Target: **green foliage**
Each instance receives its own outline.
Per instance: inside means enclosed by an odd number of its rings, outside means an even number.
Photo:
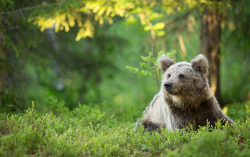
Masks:
[[[236,103],[229,105],[234,107],[225,107],[227,110],[227,114],[234,119],[238,118],[236,117],[241,117],[242,120],[246,120],[248,116],[249,118],[250,116],[250,101],[246,101],[248,102],[240,103]]]
[[[0,0],[1,6],[0,5],[0,10],[4,11],[5,10],[13,9],[15,4],[13,0]]]
[[[113,115],[112,111],[104,111],[102,108],[106,108],[104,107],[108,105],[102,104],[102,105],[79,105],[79,107],[73,110],[72,113],[75,118],[79,120],[79,124],[85,126],[89,125],[92,127],[97,127],[100,125],[106,125],[109,127],[114,126],[117,124],[117,120],[114,117],[114,113]],[[102,107],[99,106],[104,106],[101,108]]]
[[[153,57],[152,51],[151,53],[150,51],[148,56],[141,56],[141,59],[144,61],[140,63],[140,68],[130,67],[132,66],[126,66],[127,69],[136,74],[138,74],[138,76],[144,76],[151,77],[158,73],[159,69],[158,62],[159,57],[163,55],[164,54],[169,57],[170,57],[175,54],[176,54],[176,51],[168,52],[163,51],[159,51],[157,54],[157,57]]]
[[[206,156],[250,156],[249,147],[250,143],[249,126],[250,109],[249,102],[243,103],[235,103],[227,107],[227,114],[237,122],[233,127],[223,127],[219,125],[212,130],[209,126],[201,128],[196,132],[174,131],[162,130],[162,134],[144,132],[142,127],[137,132],[133,130],[135,120],[142,116],[142,112],[157,90],[153,84],[153,80],[147,77],[156,77],[158,73],[157,57],[166,51],[158,52],[161,48],[167,51],[175,50],[179,53],[172,56],[176,61],[189,60],[199,53],[199,14],[188,11],[196,10],[197,6],[204,6],[211,1],[198,1],[188,0],[184,2],[164,0],[159,3],[150,0],[136,1],[92,1],[64,0],[49,4],[45,2],[40,5],[40,1],[21,1],[1,0],[1,7],[0,30],[4,38],[0,45],[7,49],[8,59],[6,63],[13,65],[13,69],[8,74],[14,75],[13,84],[13,91],[5,90],[0,108],[2,112],[18,111],[18,114],[0,113],[0,156],[23,156],[27,155],[38,156]],[[237,17],[233,23],[243,22],[233,32],[238,32],[236,38],[222,34],[222,88],[224,100],[229,102],[245,100],[249,90],[249,64],[247,54],[248,40],[239,40],[243,36],[247,38],[248,21],[247,8],[241,9],[241,6],[245,6],[246,0],[242,0],[233,12]],[[227,39],[241,43],[242,50],[233,44],[225,44]],[[36,108],[25,109],[31,100],[35,100]],[[155,34],[154,43],[146,39],[150,38],[147,31]],[[143,52],[149,52],[153,46],[158,55],[150,53],[146,56]],[[62,79],[63,89],[56,88],[55,84]],[[54,28],[59,33],[51,35],[47,28]],[[37,28],[30,24],[32,20],[43,32],[39,32]],[[183,38],[185,52],[181,46],[179,38]],[[138,78],[127,70],[128,69],[138,75],[147,76]],[[239,15],[246,18],[241,22]],[[67,35],[61,30],[70,31]],[[74,38],[80,41],[74,43]],[[19,94],[13,93],[19,90]],[[135,68],[140,61],[139,67]],[[54,36],[56,40],[51,40]],[[19,55],[18,59],[14,58]]]
[[[182,13],[189,9],[205,8],[202,6],[208,6],[213,7],[218,5],[223,2],[211,2],[207,0],[191,1],[191,0],[180,2],[181,1],[176,2],[165,0],[161,0],[159,4],[157,1],[145,0],[118,0],[112,1],[108,0],[84,1],[72,0],[66,0],[56,3],[47,3],[45,2],[37,6],[37,10],[33,11],[33,12],[29,18],[29,20],[39,27],[41,31],[44,31],[45,29],[54,28],[56,32],[65,30],[64,31],[68,32],[71,28],[77,25],[79,29],[75,39],[78,41],[82,38],[88,37],[93,38],[95,30],[94,24],[95,25],[113,24],[115,17],[119,17],[126,18],[130,22],[135,22],[137,18],[143,26],[145,31],[150,31],[154,32],[154,37],[156,36],[160,37],[165,35],[165,30],[166,24],[163,18],[170,16],[177,13]],[[223,5],[220,5],[220,9]]]
[[[2,93],[1,97],[1,101],[2,101],[0,104],[1,111],[0,111],[1,113],[8,112],[12,112],[16,111],[18,112],[22,112],[24,109],[22,105],[23,101],[17,94],[17,93],[12,92],[8,90],[6,90]]]
[[[130,66],[126,66],[127,69],[136,74],[138,74],[138,76],[142,75],[147,76],[152,76],[155,72],[156,71],[155,66],[155,60],[156,59],[152,58],[152,55],[154,54],[150,53],[149,54],[147,57],[141,56],[141,59],[145,62],[141,62],[140,65],[140,69],[141,67],[142,69],[141,71],[139,68],[135,68]]]
[[[157,54],[157,57],[153,57],[153,53],[151,52],[150,51],[148,56],[141,56],[141,59],[144,61],[140,63],[140,69],[138,68],[133,67],[129,66],[126,66],[127,69],[136,74],[138,74],[139,77],[141,75],[149,77],[153,77],[156,82],[158,88],[159,90],[159,85],[158,81],[159,81],[157,76],[159,72],[158,60],[160,56],[162,56],[164,54],[169,57],[170,57],[176,53],[176,51],[168,52],[163,51],[159,51]]]
[[[52,112],[41,114],[36,111],[33,106],[21,114],[0,114],[0,152],[1,156],[29,155],[36,156],[216,156],[249,156],[250,152],[250,135],[249,131],[250,127],[250,122],[249,118],[243,121],[236,120],[235,126],[221,126],[219,122],[214,129],[209,126],[199,128],[196,132],[191,131],[177,130],[173,132],[167,130],[161,130],[161,134],[154,132],[153,133],[145,132],[143,128],[139,128],[135,132],[133,129],[134,125],[130,120],[124,123],[116,122],[115,118],[110,113],[102,111],[97,107],[92,107],[81,105],[73,111],[63,111],[55,116]],[[231,105],[230,108],[235,106]]]
[[[249,62],[248,51],[238,48],[238,46],[231,44],[230,44],[228,40],[223,46],[222,44],[222,54],[221,75],[221,79],[222,95],[223,101],[227,103],[231,103],[235,101],[249,100],[249,98],[250,84],[247,82],[250,82],[250,73]],[[234,40],[236,39],[231,39]]]
[[[249,6],[250,1],[246,0],[241,0],[237,1],[230,0],[229,3],[230,7],[228,7],[222,15],[222,30],[221,35],[222,39],[221,58],[222,56],[221,72],[222,78],[221,76],[222,97],[224,102],[229,103],[240,101],[249,100],[250,85],[246,82],[250,82],[249,53],[250,55],[250,37],[249,39],[250,31],[250,24],[248,18],[250,15],[250,10],[245,6]],[[240,15],[244,18],[239,18]]]
[[[194,137],[194,139],[192,139],[188,145],[184,145],[181,149],[176,149],[174,152],[168,151],[168,156],[178,156],[183,157],[181,156],[194,157],[198,157],[223,156],[245,156],[249,155],[250,151],[249,149],[245,149],[243,152],[238,144],[238,140],[231,136],[228,136],[228,132],[229,131],[224,128],[224,130],[214,130],[211,132],[199,132],[199,135]]]

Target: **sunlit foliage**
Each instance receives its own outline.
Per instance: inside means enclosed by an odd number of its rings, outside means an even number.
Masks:
[[[126,18],[128,22],[134,22],[138,20],[144,27],[144,31],[153,31],[153,36],[162,36],[166,34],[164,28],[168,27],[166,17],[179,13],[183,13],[188,10],[202,10],[204,6],[212,6],[216,5],[221,7],[222,2],[214,3],[208,0],[200,0],[196,1],[190,0],[185,1],[163,0],[159,1],[153,0],[154,1],[148,0],[99,0],[93,1],[89,0],[85,1],[72,0],[68,1],[66,0],[62,0],[55,4],[51,4],[43,3],[40,9],[46,8],[47,11],[49,7],[51,10],[45,13],[37,11],[29,18],[33,23],[40,27],[41,31],[50,28],[55,28],[55,32],[61,31],[63,30],[67,32],[69,31],[70,27],[78,26],[79,30],[76,36],[76,41],[78,41],[82,38],[94,36],[94,29],[96,25],[102,25],[105,23],[112,24],[116,17]]]

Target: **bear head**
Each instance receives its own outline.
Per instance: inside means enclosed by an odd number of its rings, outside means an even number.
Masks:
[[[212,97],[211,91],[208,82],[208,69],[209,67],[207,58],[201,54],[200,54],[189,63],[187,62],[182,62],[174,63],[172,59],[169,58],[164,55],[160,57],[159,61],[159,65],[163,72],[164,73],[162,77],[161,91],[163,95],[164,99],[167,103],[167,104],[182,108],[188,107],[189,108],[196,108],[199,103],[204,100]]]

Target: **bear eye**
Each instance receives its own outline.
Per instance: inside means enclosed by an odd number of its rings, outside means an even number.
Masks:
[[[172,75],[168,74],[168,78],[172,77],[170,76]]]
[[[179,74],[179,78],[182,79],[184,78],[184,75],[183,74]]]

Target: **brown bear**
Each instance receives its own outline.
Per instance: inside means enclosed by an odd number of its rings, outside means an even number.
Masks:
[[[166,128],[171,130],[182,129],[182,128],[187,129],[191,124],[194,130],[197,130],[199,126],[206,126],[208,121],[213,127],[217,121],[221,120],[222,124],[228,123],[230,124],[235,123],[231,119],[222,112],[216,99],[212,94],[210,88],[208,81],[208,67],[209,69],[208,61],[201,53],[189,63],[187,62],[179,62],[174,64],[172,59],[168,58],[164,55],[160,57],[159,61],[159,65],[163,72],[161,88],[160,92],[155,96],[149,105],[144,112],[144,116],[143,119],[137,122],[137,126],[142,124],[146,130],[151,131],[157,130],[161,128]]]

